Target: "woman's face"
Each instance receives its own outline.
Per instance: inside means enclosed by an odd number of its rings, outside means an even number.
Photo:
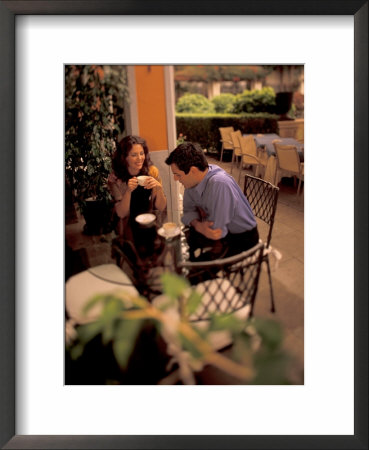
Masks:
[[[141,144],[134,144],[128,154],[126,158],[128,171],[131,175],[135,175],[139,173],[139,172],[142,168],[145,159],[145,155],[144,150]]]

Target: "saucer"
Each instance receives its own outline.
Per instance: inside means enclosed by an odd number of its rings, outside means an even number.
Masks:
[[[151,225],[156,220],[156,216],[154,214],[146,213],[147,214],[142,214],[138,215],[135,219],[139,224],[149,226],[147,225]]]
[[[174,233],[170,235],[168,235],[165,231],[163,227],[162,227],[158,229],[157,232],[159,235],[167,239],[169,239],[179,235],[181,231],[179,227],[177,227]]]

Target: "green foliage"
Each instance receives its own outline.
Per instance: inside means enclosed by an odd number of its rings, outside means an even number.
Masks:
[[[108,203],[111,199],[106,187],[107,177],[111,170],[111,157],[115,147],[115,139],[124,131],[123,104],[128,97],[126,74],[123,66],[110,66],[66,65],[65,70],[65,158],[66,176],[83,214],[86,199],[90,197]]]
[[[224,93],[219,95],[212,98],[211,101],[214,105],[215,111],[217,113],[231,113],[233,110],[233,106],[236,99],[236,96],[232,94],[226,93]]]
[[[102,344],[106,346],[112,342],[113,353],[117,362],[122,369],[126,367],[130,356],[134,348],[136,339],[140,332],[144,323],[143,319],[122,320],[122,315],[125,311],[132,310],[132,299],[124,296],[120,297],[113,295],[97,295],[88,302],[84,309],[85,314],[94,306],[98,303],[102,303],[103,307],[99,317],[96,321],[77,327],[78,339],[69,350],[72,359],[76,359],[81,356],[86,345],[95,338],[100,335]]]
[[[186,138],[188,137],[184,136],[182,135],[184,134],[180,133],[177,139],[176,144],[178,146],[186,142]]]
[[[232,112],[237,114],[246,113],[253,113],[264,112],[273,113],[275,110],[276,101],[275,100],[275,93],[273,88],[269,87],[265,87],[260,90],[246,90],[242,93],[237,95],[234,104],[233,110]]]
[[[213,103],[204,96],[200,94],[186,94],[178,99],[176,106],[176,111],[180,113],[211,113],[215,112]]]
[[[132,354],[135,344],[137,338],[141,330],[144,321],[138,320],[126,320],[128,321],[119,320],[116,330],[116,337],[112,336],[113,345],[113,349],[114,355],[120,367],[124,368],[127,367],[130,355]]]
[[[170,272],[167,272],[162,275],[161,280],[164,293],[171,299],[177,299],[182,294],[185,289],[189,288],[190,284],[186,279]]]
[[[256,114],[244,114],[240,115],[234,114],[176,114],[176,123],[177,131],[185,135],[187,141],[197,142],[201,145],[203,149],[207,149],[209,153],[217,153],[221,147],[219,127],[233,126],[235,130],[239,129],[243,134],[272,133],[278,133],[278,116],[266,113],[258,113]]]
[[[168,300],[161,305],[160,309],[154,307],[141,297],[135,298],[124,294],[108,295],[99,295],[90,300],[84,312],[101,301],[103,308],[100,316],[96,321],[77,328],[78,338],[68,350],[72,358],[77,359],[83,354],[85,346],[99,335],[104,346],[111,344],[114,356],[121,369],[126,369],[142,328],[147,324],[154,324],[158,333],[162,335],[167,343],[180,352],[186,351],[191,362],[188,370],[200,370],[212,350],[209,344],[212,333],[221,330],[227,330],[231,333],[234,343],[232,350],[232,358],[237,364],[240,381],[255,384],[288,384],[287,370],[290,357],[282,350],[283,336],[280,324],[272,320],[248,319],[245,323],[233,315],[225,314],[214,314],[206,327],[200,330],[185,319],[200,306],[202,298],[189,284],[187,280],[173,273],[165,273],[162,277],[163,294]],[[179,300],[185,304],[185,318],[180,320],[179,309]],[[224,371],[230,365],[222,359]]]

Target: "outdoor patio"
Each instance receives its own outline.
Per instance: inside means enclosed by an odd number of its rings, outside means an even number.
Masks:
[[[276,313],[270,313],[270,295],[268,279],[266,269],[262,269],[255,306],[254,315],[261,318],[274,318],[283,325],[284,337],[284,345],[293,359],[290,377],[294,384],[304,384],[304,201],[303,192],[297,199],[296,188],[285,178],[279,186],[280,190],[271,245],[280,252],[282,256],[277,268],[274,267],[274,258],[271,259],[271,263],[274,293],[276,306]],[[66,255],[71,272],[77,272],[89,266],[115,262],[111,257],[111,249],[110,245],[115,233],[98,236],[90,236],[83,234],[84,219],[77,213],[76,217],[66,218],[66,243],[73,252]],[[207,375],[207,383],[212,384],[222,383],[223,378],[218,376],[217,371],[210,371]],[[216,159],[209,157],[209,163],[217,164],[230,173],[231,167],[231,162],[220,162]],[[263,237],[263,224],[259,223],[260,236]],[[238,179],[238,170],[233,168],[233,176]],[[240,185],[243,189],[244,176],[242,176]]]

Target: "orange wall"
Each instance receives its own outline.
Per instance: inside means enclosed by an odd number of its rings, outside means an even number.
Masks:
[[[135,66],[135,75],[138,119],[139,132],[140,136],[146,140],[150,151],[161,150],[168,149],[166,109],[165,100],[165,93],[164,70],[164,66],[147,65],[142,66]]]

